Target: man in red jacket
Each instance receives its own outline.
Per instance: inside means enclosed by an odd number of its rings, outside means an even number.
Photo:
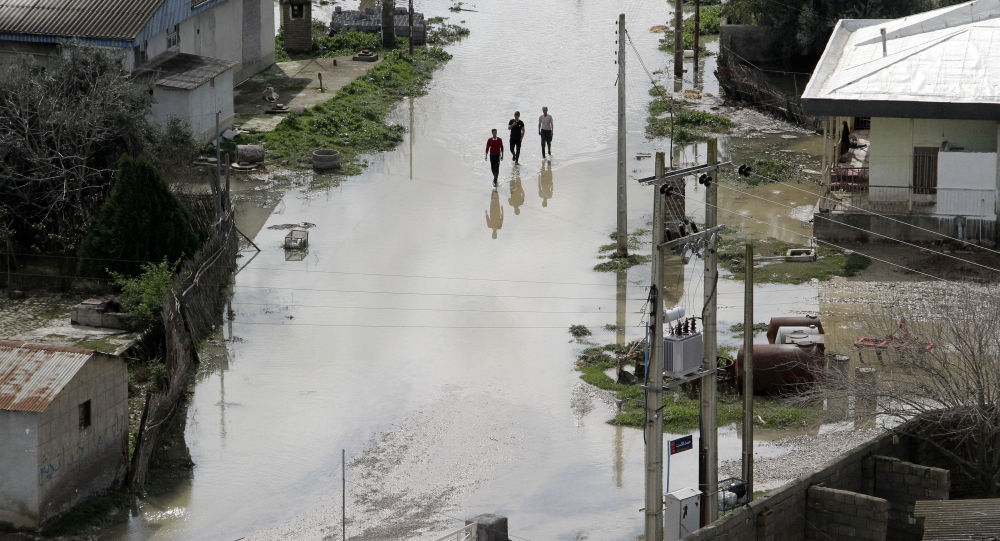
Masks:
[[[502,139],[497,136],[497,130],[492,128],[492,137],[487,140],[485,152],[487,157],[491,163],[491,167],[493,175],[493,185],[496,186],[499,172],[499,165],[503,158],[504,149]]]

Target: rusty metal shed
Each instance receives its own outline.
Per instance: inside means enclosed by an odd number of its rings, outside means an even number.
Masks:
[[[93,350],[5,341],[0,341],[0,410],[36,412],[44,411],[59,393],[94,354]]]

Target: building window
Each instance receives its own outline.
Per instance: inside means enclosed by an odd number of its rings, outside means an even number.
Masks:
[[[174,25],[172,29],[168,31],[167,36],[167,46],[168,50],[176,49],[179,45],[179,25]]]
[[[304,4],[291,4],[290,7],[291,19],[302,19],[304,16]]]
[[[78,406],[79,422],[79,427],[81,431],[87,428],[91,425],[91,401],[89,400]]]
[[[938,153],[939,147],[914,147],[913,174],[913,194],[936,194],[937,178]]]

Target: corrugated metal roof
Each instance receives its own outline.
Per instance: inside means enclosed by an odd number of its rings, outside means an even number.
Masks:
[[[924,541],[979,541],[1000,537],[1000,499],[970,499],[968,500],[927,500],[915,502],[914,516],[924,518]]]
[[[184,53],[169,52],[157,57],[152,63],[133,74],[137,78],[143,78],[147,77],[155,80],[155,84],[163,87],[189,90],[194,89],[208,82],[213,78],[236,66],[237,62]]]
[[[165,0],[0,0],[0,33],[127,40],[135,38]]]
[[[84,349],[33,344],[22,342],[0,341],[0,409],[5,410],[39,412],[44,411],[61,390],[93,355],[94,351]]]
[[[977,0],[894,20],[840,20],[802,96],[803,102],[809,112],[811,102],[846,102],[917,103],[946,107],[952,104],[961,109],[973,104],[1000,105],[1000,0]],[[885,29],[884,53],[882,33]]]

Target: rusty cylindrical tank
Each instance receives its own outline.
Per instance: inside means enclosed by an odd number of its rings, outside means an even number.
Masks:
[[[816,326],[819,334],[824,334],[823,326],[818,316],[802,316],[798,317],[771,317],[767,331],[767,337],[769,344],[774,344],[780,327],[803,327]]]
[[[754,395],[777,395],[794,393],[819,379],[824,368],[823,350],[817,344],[801,345],[755,344],[753,348],[754,380]],[[729,378],[736,382],[737,388],[743,388],[741,369],[745,353],[741,346],[735,363],[729,369]]]

